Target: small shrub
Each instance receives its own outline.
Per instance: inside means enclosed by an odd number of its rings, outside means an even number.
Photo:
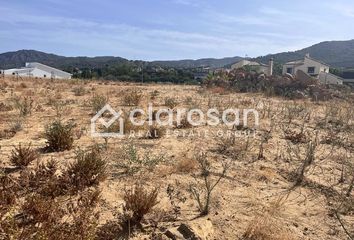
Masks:
[[[0,169],[0,216],[10,208],[17,202],[17,196],[16,192],[17,186],[15,182],[8,176],[3,169]],[[1,220],[0,222],[0,230],[1,228]],[[1,229],[0,232],[1,234]]]
[[[163,104],[171,109],[174,109],[178,104],[177,100],[174,98],[167,98],[165,100],[165,104]]]
[[[197,156],[197,161],[199,165],[200,174],[199,175],[203,180],[200,182],[196,175],[195,177],[197,184],[190,184],[190,191],[193,197],[196,201],[198,205],[198,208],[202,216],[209,214],[211,198],[212,197],[212,193],[215,188],[226,175],[229,165],[225,163],[223,165],[223,169],[221,173],[220,173],[215,181],[212,180],[212,166],[209,160],[207,159],[206,154],[202,153]]]
[[[14,150],[12,150],[12,154],[10,160],[12,164],[18,167],[22,168],[28,166],[31,162],[35,161],[38,157],[38,155],[37,151],[32,149],[30,144],[26,147],[21,146],[21,144],[19,144],[19,146],[14,148]]]
[[[64,215],[64,212],[61,211],[58,202],[48,198],[48,199],[43,197],[39,195],[35,195],[33,196],[29,196],[25,201],[22,207],[22,213],[24,217],[24,225],[35,225],[41,223],[46,225],[50,225],[57,224]]]
[[[13,107],[10,105],[6,105],[5,103],[1,102],[0,105],[0,112],[5,112],[13,110]]]
[[[11,123],[10,128],[10,132],[12,132],[16,133],[22,130],[23,128],[22,123],[23,125],[23,119],[21,118],[15,118],[13,122]]]
[[[22,98],[16,98],[14,99],[15,103],[15,109],[16,107],[19,111],[21,116],[26,116],[30,114],[31,114],[33,107],[34,100],[30,98],[26,97]]]
[[[63,183],[58,181],[58,177],[56,174],[58,167],[57,161],[51,160],[49,162],[37,164],[36,168],[33,170],[26,169],[28,170],[21,172],[20,181],[20,185],[24,188],[31,192],[35,192],[43,196],[50,197],[55,197],[63,194],[63,190],[59,186]]]
[[[87,187],[95,186],[106,179],[107,175],[106,169],[107,167],[106,161],[102,157],[100,151],[95,148],[88,152],[82,151],[78,151],[77,153],[75,162],[71,163],[68,168],[63,175],[63,180],[68,188],[74,188],[70,190],[72,190],[75,192],[85,189]]]
[[[197,168],[197,166],[198,162],[193,159],[186,158],[182,158],[177,164],[176,167],[176,171],[180,173],[187,173],[191,172]]]
[[[173,219],[175,220],[179,219],[178,218],[181,214],[181,209],[180,204],[185,203],[187,199],[182,193],[179,189],[180,189],[180,184],[177,180],[175,184],[176,185],[169,184],[166,190],[170,203],[172,207],[173,215]]]
[[[151,100],[155,100],[160,93],[158,90],[155,90],[150,93],[150,98]]]
[[[309,141],[309,140],[306,135],[304,131],[297,132],[289,129],[288,129],[284,131],[285,139],[290,141],[294,144],[304,143],[308,143]]]
[[[156,188],[151,191],[147,190],[141,185],[136,185],[129,190],[125,190],[125,193],[123,198],[125,203],[123,208],[125,212],[131,212],[132,214],[130,219],[129,219],[133,224],[137,224],[141,222],[144,216],[151,211],[154,206],[158,203],[157,199],[158,193],[158,189]]]
[[[86,94],[86,90],[83,86],[79,86],[74,88],[72,89],[74,90],[72,90],[75,96],[84,96]]]
[[[96,95],[96,94],[91,98],[90,103],[92,107],[93,112],[96,113],[100,111],[108,102],[109,101],[108,97],[101,95]]]
[[[164,157],[162,156],[154,156],[147,154],[146,153],[143,157],[139,155],[139,154],[135,146],[131,144],[129,144],[123,148],[118,152],[118,156],[116,156],[119,160],[115,162],[117,162],[117,166],[122,169],[124,170],[124,174],[132,175],[139,172],[140,171],[145,168],[146,168],[150,171],[152,171],[159,163],[164,161]]]
[[[74,139],[73,134],[73,130],[75,126],[74,124],[70,123],[64,124],[61,120],[57,120],[52,123],[46,127],[45,132],[45,137],[47,140],[47,149],[51,151],[59,152],[71,149],[73,145]]]
[[[140,102],[142,98],[142,93],[140,91],[134,90],[135,91],[131,91],[125,94],[123,98],[123,104],[129,106],[137,106]]]
[[[283,225],[281,224],[286,225],[285,223],[281,223],[275,220],[270,216],[261,216],[252,221],[247,228],[241,239],[246,240],[293,240],[298,239],[293,236],[291,232],[282,226]]]

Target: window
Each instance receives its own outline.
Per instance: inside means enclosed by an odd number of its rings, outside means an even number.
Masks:
[[[314,74],[315,72],[315,67],[308,67],[308,73],[310,74]]]
[[[285,71],[289,74],[292,74],[293,72],[293,68],[287,68],[287,71]]]
[[[44,73],[44,78],[46,78],[46,75]]]

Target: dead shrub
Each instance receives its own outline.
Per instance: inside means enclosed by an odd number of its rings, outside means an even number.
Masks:
[[[304,143],[308,143],[309,141],[304,131],[297,132],[289,129],[287,129],[284,131],[285,137],[285,139],[290,141],[294,144]]]
[[[39,156],[37,151],[32,149],[31,144],[31,142],[27,147],[23,147],[20,142],[20,144],[12,150],[12,152],[10,160],[13,165],[17,167],[22,168],[27,167],[31,162],[35,161],[38,157]]]
[[[108,97],[107,97],[103,95],[99,95],[95,94],[96,95],[93,95],[90,101],[90,104],[94,113],[96,113],[100,111],[108,102],[109,101]]]
[[[174,98],[165,98],[165,103],[163,104],[171,109],[174,109],[178,104],[177,100]]]
[[[20,220],[15,220],[14,224],[19,235],[15,239],[49,239],[64,240],[87,239],[95,239],[96,231],[98,223],[98,213],[94,210],[100,198],[100,192],[96,190],[84,192],[77,196],[77,198],[67,200],[65,205],[62,202],[52,198],[48,198],[38,195],[32,195],[27,197],[21,208],[21,214],[15,218]],[[14,232],[7,231],[9,236],[13,236]]]
[[[170,203],[172,208],[173,214],[173,220],[177,220],[178,218],[181,214],[181,209],[180,205],[186,202],[187,198],[184,196],[180,190],[180,184],[176,179],[175,185],[169,184],[166,190]]]
[[[86,187],[97,186],[101,182],[105,180],[107,176],[107,166],[106,162],[102,157],[100,151],[95,148],[90,151],[78,151],[76,155],[76,159],[74,163],[69,164],[68,169],[63,173],[62,180],[65,184],[65,187],[70,191],[76,192],[85,189]]]
[[[58,203],[52,199],[48,198],[44,198],[39,195],[34,195],[28,197],[25,201],[21,209],[23,216],[22,222],[21,226],[31,225],[35,225],[41,223],[46,225],[50,225],[57,224],[64,215],[64,211],[61,211]]]
[[[290,231],[284,228],[285,223],[280,223],[276,221],[270,216],[261,216],[254,219],[256,220],[251,221],[241,239],[244,240],[294,240],[296,239]]]
[[[14,88],[19,90],[28,88],[27,84],[24,82],[22,82],[16,86],[14,86],[16,87]]]
[[[13,107],[11,105],[7,105],[3,102],[1,102],[0,105],[0,112],[5,112],[13,110]]]
[[[2,170],[4,169],[0,169],[0,218],[1,218],[3,214],[7,212],[7,210],[13,206],[17,201],[17,192],[16,194],[17,187],[16,182],[7,174]],[[0,230],[1,228],[1,223],[0,225]],[[1,234],[1,229],[0,232]]]
[[[198,162],[194,159],[187,158],[183,158],[177,163],[176,167],[176,171],[180,173],[189,173],[193,171],[197,168]]]
[[[45,163],[38,163],[36,167],[32,170],[29,170],[21,172],[20,180],[19,184],[30,192],[35,192],[41,195],[54,198],[55,197],[63,194],[63,190],[61,187],[62,182],[61,182],[56,174],[58,169],[58,163],[53,159]]]
[[[153,90],[155,91],[150,92],[150,99],[153,100],[154,100],[159,96],[160,92],[157,90]]]
[[[137,90],[133,90],[126,93],[123,97],[123,104],[127,106],[135,106],[139,105],[140,101],[142,100],[142,96],[143,96],[141,92]]]
[[[26,116],[30,114],[31,114],[33,108],[34,100],[28,97],[20,98],[16,97],[14,98],[15,108],[19,110],[21,116]]]
[[[125,203],[123,208],[124,212],[131,212],[131,215],[128,220],[134,224],[139,224],[142,220],[145,215],[150,212],[157,203],[158,190],[159,189],[155,188],[150,191],[141,185],[134,185],[130,190],[125,189],[125,192],[123,198]]]
[[[196,201],[198,205],[198,209],[202,217],[203,216],[209,214],[211,198],[212,197],[212,193],[215,188],[226,175],[228,169],[229,169],[230,165],[226,163],[223,163],[222,172],[218,174],[218,176],[214,182],[212,179],[212,166],[211,162],[207,158],[206,153],[200,153],[196,159],[199,165],[200,174],[194,176],[196,183],[190,185],[190,191],[193,197]]]
[[[290,177],[295,181],[294,186],[298,186],[302,184],[306,173],[307,172],[309,167],[315,164],[316,154],[318,146],[318,145],[317,134],[315,139],[307,143],[302,152],[299,146],[294,146],[288,145],[288,153],[291,162],[300,162],[300,163],[299,167],[294,171]]]
[[[79,86],[74,88],[73,88],[72,92],[73,92],[75,96],[84,96],[86,94],[86,90],[83,86]]]
[[[71,149],[74,141],[73,130],[75,126],[73,123],[69,123],[65,124],[60,120],[56,120],[46,127],[44,135],[47,141],[47,150],[57,152],[59,152]]]
[[[150,213],[154,206],[158,203],[157,201],[158,189],[156,188],[150,191],[145,189],[142,185],[134,185],[131,189],[127,190],[126,188],[123,198],[124,199],[123,212],[121,213],[115,214],[117,219],[109,222],[99,228],[95,239],[104,240],[130,239],[133,232],[139,230],[144,230],[141,222],[146,214]]]

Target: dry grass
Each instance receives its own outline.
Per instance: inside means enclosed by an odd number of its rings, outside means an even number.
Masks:
[[[27,147],[23,147],[20,143],[17,148],[16,146],[13,151],[12,149],[12,154],[10,160],[13,165],[21,168],[26,167],[32,162],[36,160],[38,157],[39,156],[37,151],[33,149],[32,148],[30,143]]]
[[[253,220],[250,223],[247,228],[241,239],[244,240],[294,240],[298,239],[287,229],[286,224],[287,223],[277,221],[270,216],[261,216],[257,217]]]
[[[134,223],[140,223],[145,215],[150,212],[151,212],[152,209],[158,202],[157,198],[159,190],[156,188],[152,190],[151,191],[146,189],[143,185],[136,185],[129,189],[126,189],[123,197],[124,203],[125,201],[124,207],[124,211],[127,212],[131,212],[131,216],[130,221]]]
[[[350,103],[351,99],[341,99],[315,103],[305,100],[290,101],[279,98],[265,97],[261,94],[233,93],[222,87],[209,89],[191,86],[152,84],[133,84],[118,82],[88,81],[83,82],[35,79],[28,80],[0,78],[0,121],[0,239],[57,239],[61,240],[88,239],[164,239],[166,231],[181,224],[190,225],[202,236],[207,225],[202,223],[208,219],[211,225],[213,239],[302,239],[307,232],[307,238],[332,240],[348,238],[346,231],[352,234],[353,210],[353,114]],[[154,136],[150,139],[139,135],[122,138],[91,138],[90,133],[91,114],[107,103],[108,99],[111,106],[126,113],[137,104],[146,112],[148,104],[152,99],[155,113],[168,105],[176,114],[179,100],[182,107],[216,108],[223,110],[229,108],[252,108],[262,104],[260,124],[253,135],[246,135],[250,128],[205,125],[193,127],[182,121],[181,126],[165,126],[166,134]],[[286,206],[278,213],[270,211],[260,213],[260,208],[286,193]],[[146,126],[137,128],[131,125],[124,115],[126,134],[132,130],[149,131]],[[32,160],[31,150],[43,148],[47,144],[47,151],[40,151],[38,159]],[[124,101],[124,96],[132,91],[137,91],[135,99]],[[198,152],[206,152],[207,160],[191,158]],[[318,132],[317,148],[311,150],[310,144]],[[220,132],[238,133],[238,137],[215,135]],[[24,107],[15,107],[13,100],[16,95]],[[227,170],[227,175],[223,173],[223,162],[232,163]],[[133,116],[140,120],[147,119],[146,114]],[[100,150],[91,152],[91,145],[97,146]],[[93,101],[92,93],[102,96]],[[12,154],[18,163],[11,163]],[[199,219],[200,213],[209,215]],[[119,130],[119,126],[113,125],[114,130]],[[173,96],[173,102],[165,101]],[[155,190],[156,186],[166,191]],[[30,141],[34,148],[28,148]],[[20,86],[25,81],[26,88]],[[19,164],[22,168],[12,168]],[[204,210],[209,201],[209,209]],[[98,200],[100,194],[103,201]]]
[[[143,97],[141,92],[137,90],[130,90],[132,91],[128,91],[123,97],[123,104],[127,106],[138,106],[142,99],[142,97]]]

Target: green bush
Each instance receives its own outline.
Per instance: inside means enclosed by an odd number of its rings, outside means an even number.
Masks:
[[[45,132],[45,137],[47,140],[47,149],[51,151],[58,152],[59,152],[72,149],[74,140],[74,137],[73,130],[75,126],[73,123],[69,123],[65,124],[59,120],[57,120],[52,123],[46,127]]]

